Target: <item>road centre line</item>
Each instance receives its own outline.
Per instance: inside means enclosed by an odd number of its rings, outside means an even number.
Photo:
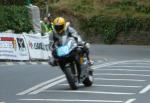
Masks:
[[[58,80],[47,85],[41,88],[30,93],[28,94],[30,95],[34,95],[39,93],[53,86],[55,86],[55,85],[60,83],[66,80],[66,78],[61,78],[63,79]]]
[[[129,71],[142,72],[146,72],[144,71],[149,72],[150,72],[150,70],[143,70],[131,69],[95,69],[98,71]]]
[[[134,98],[132,99],[130,99],[123,103],[132,103],[137,99]]]
[[[149,77],[150,75],[138,74],[121,74],[109,73],[98,73],[93,75],[96,75],[94,76],[101,75],[106,75],[119,76],[136,76],[145,77]]]
[[[104,78],[93,78],[97,80],[102,80],[115,81],[126,81],[139,82],[143,82],[147,80],[143,80],[133,79],[116,79]]]
[[[88,100],[74,99],[20,99],[18,100],[27,101],[43,101],[52,102],[50,101],[57,102],[63,102],[61,101],[66,102],[92,102],[96,103],[94,102],[101,103],[123,103],[123,101],[111,100]]]
[[[91,85],[93,86],[97,87],[95,86],[100,87],[114,87],[119,88],[117,87],[124,88],[142,88],[142,86],[131,86],[127,85],[129,86],[125,85],[104,85],[95,84]],[[69,84],[58,84],[61,85],[65,85],[65,86]],[[83,85],[82,83],[81,86]]]
[[[150,89],[150,84],[148,85],[138,93],[143,94],[149,91]]]
[[[47,81],[41,83],[32,87],[28,89],[23,91],[23,92],[18,93],[15,95],[24,95],[29,93],[43,86],[53,82],[60,79],[64,77],[64,75],[61,75],[61,76],[51,79]]]
[[[89,95],[89,93],[93,94],[91,93],[96,94],[102,94],[115,95],[133,95],[137,93],[132,93],[118,92],[112,92],[98,91],[84,91],[76,90],[78,91],[68,90],[69,91],[65,90],[44,90],[44,92],[49,92],[62,93],[88,93]]]

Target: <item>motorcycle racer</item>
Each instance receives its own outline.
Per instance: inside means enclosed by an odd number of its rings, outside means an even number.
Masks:
[[[83,41],[81,37],[73,27],[71,27],[69,22],[66,22],[64,18],[62,17],[56,17],[53,22],[54,28],[52,32],[50,33],[49,38],[50,44],[52,44],[51,47],[52,52],[52,56],[53,56],[49,62],[50,65],[55,66],[57,65],[57,59],[56,61],[55,56],[53,52],[55,49],[55,45],[56,43],[65,44],[66,40],[67,42],[68,37],[73,37],[76,41],[77,43],[81,45],[85,45],[87,57],[88,61],[89,59],[89,64],[92,65],[93,65],[93,61],[91,59],[90,61],[89,54],[89,44]]]

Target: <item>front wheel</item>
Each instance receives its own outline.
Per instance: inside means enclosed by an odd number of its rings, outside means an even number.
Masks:
[[[74,65],[72,65],[69,67],[64,68],[64,70],[63,70],[65,74],[70,87],[72,90],[76,90],[78,87],[78,76],[76,74],[76,70],[75,65],[73,68],[72,66]]]
[[[92,86],[94,78],[93,80],[93,71],[89,71],[88,77],[84,79],[86,80],[83,81],[84,86],[87,87]]]

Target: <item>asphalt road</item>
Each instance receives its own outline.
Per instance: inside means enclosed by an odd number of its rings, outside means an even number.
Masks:
[[[94,69],[94,83],[92,87],[85,88],[83,85],[80,85],[78,90],[70,90],[65,78],[61,70],[56,67],[52,67],[46,64],[22,64],[24,63],[16,64],[6,64],[0,63],[0,103],[150,103],[150,46],[139,46],[109,45],[92,45],[91,50],[91,56],[95,62],[94,66],[91,67]]]

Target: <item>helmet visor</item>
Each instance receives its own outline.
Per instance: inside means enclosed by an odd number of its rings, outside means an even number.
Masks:
[[[64,25],[55,25],[54,27],[56,31],[56,32],[60,32],[64,29]]]

